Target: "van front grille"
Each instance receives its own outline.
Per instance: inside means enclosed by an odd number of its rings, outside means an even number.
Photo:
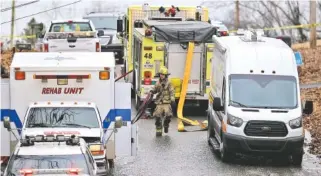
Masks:
[[[285,137],[288,133],[287,127],[286,126],[283,122],[271,121],[249,121],[246,126],[244,130],[244,132],[247,136],[251,136],[270,137]]]

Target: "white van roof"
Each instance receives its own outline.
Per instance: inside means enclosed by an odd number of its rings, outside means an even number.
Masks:
[[[51,67],[86,68],[99,67],[97,68],[110,67],[115,67],[114,53],[110,52],[23,52],[19,53],[15,53],[12,62],[11,67],[30,67],[34,68]]]
[[[250,42],[244,41],[238,36],[229,36],[225,37],[215,37],[215,40],[224,48],[226,48],[229,56],[227,61],[229,74],[241,74],[250,73],[250,70],[253,70],[253,74],[265,74],[288,75],[292,75],[296,76],[297,72],[297,67],[293,51],[286,43],[279,39],[265,37],[261,37],[264,42]],[[264,73],[260,73],[263,69]],[[275,73],[271,72],[275,71]]]

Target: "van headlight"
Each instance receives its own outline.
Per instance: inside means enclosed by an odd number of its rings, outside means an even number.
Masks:
[[[300,117],[289,121],[289,126],[293,129],[294,129],[302,127],[302,117]]]
[[[239,127],[243,124],[243,120],[240,118],[234,116],[230,114],[228,114],[227,119],[227,124],[231,125],[232,126]]]

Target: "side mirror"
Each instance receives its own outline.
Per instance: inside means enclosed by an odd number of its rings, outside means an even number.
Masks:
[[[104,31],[103,30],[99,30],[97,36],[98,34],[98,38],[99,37],[104,35]]]
[[[118,19],[117,22],[117,32],[123,32],[123,21],[120,19]]]
[[[10,117],[4,117],[4,120],[3,125],[4,123],[4,128],[6,128],[9,132],[11,129]]]
[[[122,32],[118,32],[116,35],[118,39],[122,38],[123,37],[123,33]]]
[[[302,110],[303,108],[303,113],[308,115],[312,114],[313,110],[313,101],[305,101],[303,104]]]
[[[123,123],[122,118],[121,116],[116,116],[115,121],[115,127],[117,128],[121,128]]]
[[[221,104],[221,98],[215,97],[213,101],[213,107],[214,111],[223,111],[224,108]]]

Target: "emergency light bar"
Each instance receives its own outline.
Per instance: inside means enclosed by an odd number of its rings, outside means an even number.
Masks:
[[[69,137],[62,135],[56,135],[56,137],[53,135],[37,135],[35,136],[25,136],[25,139],[22,139],[20,140],[21,146],[31,146],[35,144],[35,142],[66,142],[67,145],[79,145],[80,139],[79,141],[79,137],[72,135]]]
[[[59,168],[57,169],[24,169],[20,170],[20,174],[24,176],[27,176],[39,174],[67,174],[65,173],[72,175],[77,175],[84,169],[78,168]]]

